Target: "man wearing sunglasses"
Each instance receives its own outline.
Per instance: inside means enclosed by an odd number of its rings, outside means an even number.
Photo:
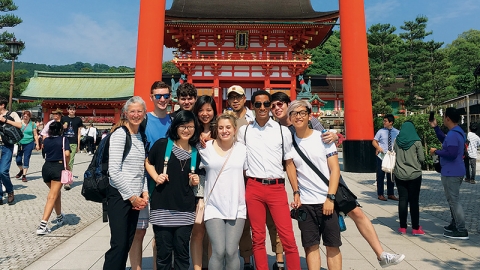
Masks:
[[[268,207],[275,224],[285,252],[287,268],[291,270],[300,269],[300,263],[298,249],[295,241],[286,192],[284,187],[285,181],[282,163],[286,154],[291,151],[292,137],[289,130],[270,118],[271,97],[268,92],[262,90],[252,93],[252,100],[255,113],[255,121],[240,128],[237,134],[239,142],[247,146],[247,169],[245,173],[247,178],[246,189],[246,195],[247,209],[252,229],[253,251],[257,269],[268,269],[268,265],[265,245],[266,227],[266,213]],[[287,173],[294,193],[294,202],[290,205],[294,208],[298,208],[300,204],[296,172],[293,160],[285,160]]]
[[[171,124],[172,119],[167,112],[167,107],[171,100],[171,87],[162,81],[155,81],[151,87],[150,99],[154,105],[154,110],[147,113],[145,118],[140,127],[140,131],[145,133],[149,147],[150,149],[158,139],[166,137],[166,133]],[[148,227],[149,217],[149,205],[140,211],[133,243],[130,249],[129,254],[132,269],[142,269],[142,243]],[[152,241],[152,243],[154,258],[156,257],[156,252],[155,241]],[[147,178],[151,177],[147,173]],[[148,183],[153,182],[149,179]]]
[[[192,111],[197,98],[197,90],[196,88],[193,84],[189,83],[183,83],[178,87],[177,92],[178,106],[179,104],[180,108],[171,114],[172,119],[174,119],[176,115],[179,111],[184,110]]]
[[[357,228],[361,234],[368,243],[377,256],[377,259],[383,268],[400,263],[406,257],[402,254],[393,254],[385,252],[380,242],[377,234],[370,220],[361,209],[360,204],[356,208],[345,214],[351,218],[355,223]],[[290,98],[284,92],[275,92],[272,96],[271,112],[277,118],[282,125],[290,127],[292,125],[287,114],[287,110],[290,103]],[[335,133],[327,132],[322,135],[323,142],[328,143],[334,142],[339,139]],[[312,124],[312,128],[321,132],[324,128],[318,120],[314,116],[309,120]],[[345,182],[341,183],[347,186]]]

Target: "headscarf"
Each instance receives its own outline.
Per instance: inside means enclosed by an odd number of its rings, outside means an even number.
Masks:
[[[413,124],[411,121],[407,121],[402,124],[399,134],[396,138],[396,142],[399,147],[404,150],[408,150],[415,142],[416,141],[421,141]]]

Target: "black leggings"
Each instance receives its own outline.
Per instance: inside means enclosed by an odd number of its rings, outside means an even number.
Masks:
[[[414,229],[419,229],[419,197],[421,184],[422,180],[422,176],[421,176],[412,180],[402,180],[395,177],[395,181],[396,183],[399,196],[398,211],[399,212],[400,226],[402,228],[407,228],[408,206],[410,204],[410,212],[412,227]]]

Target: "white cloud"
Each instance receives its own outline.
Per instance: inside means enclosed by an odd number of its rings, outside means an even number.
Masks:
[[[428,20],[434,24],[445,23],[445,20],[449,20],[456,19],[462,20],[464,18],[468,15],[474,14],[478,14],[480,8],[478,0],[465,0],[461,1],[444,1],[446,4],[442,5],[443,9],[442,11],[436,14],[431,15],[431,18]],[[471,27],[478,27],[478,25],[474,26]],[[460,22],[455,22],[458,23]]]
[[[366,12],[365,10],[366,16],[367,24],[370,24],[370,22],[379,22],[392,17],[394,13],[394,12],[398,12],[397,8],[401,6],[398,0],[387,0],[385,1],[380,1],[377,3],[370,6],[366,7]]]

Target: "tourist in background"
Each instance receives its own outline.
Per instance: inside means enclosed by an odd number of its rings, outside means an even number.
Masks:
[[[62,117],[61,122],[63,124],[64,130],[63,136],[68,139],[70,146],[71,151],[70,154],[70,159],[69,166],[73,174],[73,168],[75,155],[78,150],[78,146],[80,145],[81,135],[81,131],[83,124],[81,118],[75,115],[76,111],[76,105],[70,104],[67,108],[68,115]],[[65,190],[70,190],[71,188],[70,184],[65,184],[64,187]]]
[[[470,130],[467,135],[467,140],[469,141],[468,148],[468,157],[464,157],[464,158],[466,165],[466,175],[465,182],[472,183],[470,184],[475,184],[476,169],[476,165],[478,153],[477,154],[478,149],[480,146],[480,139],[478,135],[476,134],[477,130],[477,125],[476,123],[472,123],[469,128]]]
[[[174,252],[174,269],[179,270],[185,270],[189,268],[189,244],[195,217],[195,197],[192,187],[200,183],[198,166],[200,162],[200,157],[195,147],[199,139],[198,121],[192,112],[183,109],[174,118],[165,138],[157,140],[150,150],[148,157],[145,161],[146,170],[157,185],[152,193],[151,203],[150,220],[153,226],[157,250],[156,262],[157,270],[170,270],[172,266],[172,252]],[[169,140],[172,145],[171,152],[166,153]],[[196,161],[192,169],[192,155]],[[167,164],[163,164],[166,156],[169,157]]]
[[[246,217],[245,189],[243,171],[246,167],[246,149],[245,145],[239,143],[235,143],[236,125],[236,118],[232,112],[220,115],[217,119],[217,138],[213,140],[208,141],[205,148],[200,149],[200,153],[202,157],[202,165],[206,170],[205,193],[205,224],[212,247],[212,255],[209,259],[208,269],[222,269],[225,264],[225,269],[240,270],[240,261],[238,255],[238,249],[239,241],[243,231]]]
[[[106,252],[103,269],[125,269],[129,251],[133,241],[140,211],[147,206],[149,198],[147,184],[145,180],[144,171],[145,146],[139,131],[139,127],[145,117],[146,109],[146,105],[141,97],[135,96],[126,101],[122,111],[126,118],[125,125],[127,132],[122,126],[113,132],[110,138],[109,159],[108,165],[110,178],[110,184],[107,190],[107,207],[110,231],[111,232],[110,245],[110,249]],[[123,155],[127,136],[126,132],[130,133],[132,145],[126,157],[123,160]]]
[[[419,225],[419,198],[422,179],[422,164],[425,160],[422,143],[412,122],[406,121],[402,125],[399,133],[395,141],[394,148],[396,155],[395,167],[393,172],[398,191],[399,197],[398,210],[399,214],[400,226],[398,230],[401,234],[406,234],[407,228],[408,207],[410,207],[410,213],[412,228],[412,235],[424,235],[423,227]]]
[[[89,155],[93,155],[96,149],[97,131],[96,127],[94,127],[93,123],[90,123],[89,127],[86,134],[87,139],[86,141],[87,151]]]
[[[57,216],[52,222],[58,227],[64,224],[64,216],[61,211],[61,189],[62,185],[61,180],[61,171],[65,169],[70,170],[68,163],[70,156],[70,147],[67,139],[62,136],[63,130],[63,125],[59,122],[53,122],[49,125],[48,136],[44,141],[45,162],[42,168],[42,178],[50,190],[48,194],[41,222],[36,231],[36,235],[43,235],[48,234],[52,231],[48,228],[47,224],[53,210],[54,208]]]
[[[39,150],[39,141],[36,124],[31,120],[31,111],[24,111],[22,115],[22,127],[23,137],[18,143],[18,150],[16,158],[16,163],[20,171],[15,177],[17,178],[21,178],[22,182],[28,182],[26,177],[30,163],[30,160],[33,149]]]

